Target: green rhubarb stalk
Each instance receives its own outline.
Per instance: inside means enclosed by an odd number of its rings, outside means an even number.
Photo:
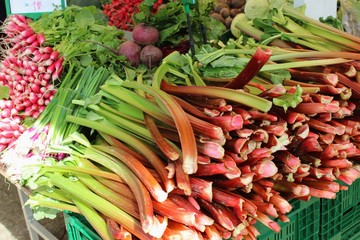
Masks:
[[[175,125],[179,134],[180,140],[183,159],[183,166],[184,170],[187,174],[191,174],[196,172],[197,168],[197,155],[196,142],[192,126],[186,114],[179,104],[169,95],[165,92],[159,89],[142,84],[131,82],[122,81],[121,84],[124,87],[138,89],[142,90],[154,97],[156,101],[163,111],[168,112],[172,117],[175,123]]]
[[[47,200],[34,198],[33,196],[29,196],[29,198],[26,202],[25,205],[30,205],[31,207],[38,206],[64,211],[68,211],[76,213],[80,213],[79,209],[75,206],[71,204],[61,202],[57,202],[53,200]]]
[[[360,42],[360,38],[354,35],[335,28],[319,21],[318,21],[306,16],[300,12],[290,6],[284,6],[282,10],[284,14],[301,21],[308,26],[310,25],[315,27],[315,26],[324,30],[328,31],[329,33],[333,33],[334,36],[329,39],[335,42],[340,40],[341,39],[347,39],[352,41],[354,46],[359,46]]]
[[[106,103],[102,102],[98,103],[98,106],[106,110],[116,114],[130,120],[130,121],[135,122],[140,124],[144,124],[143,113],[141,110],[123,101],[118,101],[120,102],[112,103]]]
[[[104,117],[116,125],[133,133],[151,142],[153,142],[154,141],[151,134],[147,128],[143,125],[138,124],[131,121],[115,113],[116,111],[114,108],[112,111],[108,111],[96,105],[88,105],[87,107],[95,112],[100,115]]]
[[[87,188],[83,186],[76,184],[72,181],[60,175],[56,174],[52,174],[50,177],[50,182],[56,186],[74,196],[76,196],[86,204],[94,208],[105,215],[113,219],[123,226],[129,231],[136,236],[141,239],[152,239],[149,235],[145,233],[141,226],[139,221],[114,205],[91,191]]]
[[[231,32],[238,31],[242,32],[251,37],[252,37],[258,41],[261,41],[264,34],[264,32],[251,25],[251,23],[250,19],[248,19],[244,13],[241,13],[236,15],[232,22],[231,27],[233,29],[235,29]],[[283,48],[291,48],[291,46],[287,44],[287,43],[283,41],[278,39],[275,39],[269,43],[270,45],[277,46]]]
[[[299,51],[295,50],[291,51],[283,52],[273,48],[271,48],[274,54],[270,57],[270,61],[275,61],[273,62],[292,59],[313,58],[341,58],[355,60],[360,60],[360,54],[358,53],[353,52],[335,51],[321,51],[303,50]]]
[[[159,158],[148,146],[141,141],[135,137],[129,134],[125,131],[117,127],[112,123],[103,119],[101,122],[97,121],[93,121],[83,118],[69,115],[66,117],[66,121],[72,122],[95,130],[112,136],[126,143],[135,149],[145,157],[147,158],[152,165],[156,170],[160,177],[168,193],[174,188],[174,184],[172,180],[168,178],[168,173],[164,163]]]
[[[38,187],[38,188],[33,190],[32,193],[38,193],[42,195],[61,202],[66,203],[72,204],[73,203],[63,191],[59,189],[51,189],[51,191],[50,192],[47,185],[44,190],[42,187]],[[36,197],[32,197],[35,199],[36,199]]]
[[[133,156],[122,149],[111,146],[92,145],[97,149],[107,153],[118,159],[128,166],[138,177],[143,183],[155,199],[160,202],[164,201],[167,197],[167,193],[163,191],[160,185],[144,165],[137,159]]]
[[[290,18],[284,15],[280,12],[279,11],[277,15],[272,17],[272,20],[277,23],[291,32],[293,32],[289,34],[284,32],[285,36],[290,36],[290,41],[310,48],[315,50],[322,51],[330,50],[339,51],[341,50],[341,48],[337,48],[329,43],[327,45],[325,39],[314,39],[314,35],[309,31],[298,24]],[[299,35],[299,34],[304,36],[295,36],[298,35]]]
[[[90,175],[81,175],[83,174],[75,176],[91,190],[98,195],[108,201],[137,219],[139,219],[140,218],[139,211],[138,207],[136,203],[136,200],[132,193],[131,194],[130,196],[126,196],[123,194],[118,193],[97,180]],[[132,198],[129,197],[132,196]]]
[[[110,135],[106,134],[102,132],[99,132],[99,135],[110,145],[115,147],[120,148],[124,150],[132,155],[142,162],[144,165],[148,164],[149,166],[149,163],[145,157],[132,149],[114,137]]]
[[[149,232],[152,227],[154,217],[153,212],[153,208],[150,195],[148,191],[140,180],[125,164],[121,162],[109,155],[92,147],[87,147],[85,151],[84,156],[110,169],[120,176],[129,186],[133,192],[136,198],[139,207],[140,215],[140,219],[142,227],[145,232]]]
[[[301,61],[297,61],[285,63],[269,64],[265,64],[260,71],[269,71],[285,69],[289,68],[293,68],[308,67],[315,66],[330,65],[351,62],[352,60],[345,59],[339,58],[334,58],[332,59],[313,60]]]
[[[94,176],[98,176],[103,177],[107,179],[113,180],[122,182],[122,179],[116,174],[110,172],[94,169],[82,166],[52,166],[42,165],[42,170],[46,171],[47,172],[53,172],[64,173],[68,172],[79,173],[85,173],[90,174]]]
[[[255,96],[257,95],[250,94],[240,90],[229,89],[220,87],[206,86],[207,87],[199,86],[173,86],[166,83],[162,82],[161,88],[166,92],[176,95],[184,95],[182,96],[190,95],[194,95],[208,97],[217,98],[221,98],[241,104],[250,107],[255,108],[261,111],[266,112],[271,109],[272,103],[265,99]]]
[[[101,87],[103,91],[131,105],[152,116],[166,123],[172,123],[168,125],[173,125],[173,121],[169,115],[164,112],[161,108],[147,99],[139,95],[134,92],[120,86],[115,86],[105,85]]]
[[[190,69],[192,75],[195,82],[195,85],[198,86],[206,86],[205,82],[203,80],[198,73],[195,68],[194,65],[193,61],[190,55],[188,54],[184,56],[186,57],[185,58],[188,62]]]
[[[72,195],[71,198],[81,213],[86,219],[94,228],[99,235],[100,235],[103,240],[112,240],[113,238],[109,231],[108,231],[106,222],[95,209],[91,206],[87,204],[76,196]]]

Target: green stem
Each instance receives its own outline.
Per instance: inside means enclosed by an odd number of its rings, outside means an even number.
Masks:
[[[267,100],[245,92],[243,91],[219,87],[205,86],[207,87],[199,86],[172,86],[163,82],[162,89],[167,92],[176,95],[195,95],[199,96],[217,98],[221,98],[241,104],[250,107],[255,108],[261,111],[266,112],[271,109],[272,103]]]
[[[68,193],[76,196],[86,204],[94,208],[102,213],[107,216],[115,220],[129,231],[136,236],[141,239],[147,239],[151,240],[152,238],[144,232],[141,226],[139,221],[125,212],[118,208],[114,205],[108,201],[102,198],[85,187],[79,185],[60,175],[56,174],[51,174],[50,179],[51,183]]]
[[[147,158],[152,165],[156,170],[166,188],[167,192],[170,192],[174,188],[174,184],[172,180],[168,178],[168,173],[163,162],[159,158],[148,146],[138,139],[129,134],[125,131],[117,127],[109,121],[103,121],[101,122],[93,121],[79,117],[69,115],[66,117],[66,121],[72,122],[107,134],[112,136],[126,143],[130,146],[135,149],[145,157]]]
[[[176,127],[179,134],[180,140],[183,159],[183,166],[184,170],[187,174],[191,174],[196,172],[197,168],[197,155],[196,142],[194,133],[193,128],[186,114],[179,104],[169,95],[165,92],[161,90],[154,87],[149,86],[132,82],[123,81],[121,86],[129,88],[140,89],[153,96],[160,107],[164,111],[169,113],[172,117]]]
[[[113,240],[113,238],[107,228],[107,225],[105,221],[95,209],[79,198],[78,199],[77,195],[72,195],[71,197],[73,201],[77,207],[80,211],[80,212],[86,219],[94,228],[99,235],[100,235],[103,240]]]

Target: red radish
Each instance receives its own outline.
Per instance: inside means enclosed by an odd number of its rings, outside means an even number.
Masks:
[[[40,53],[44,54],[45,53],[50,54],[54,51],[52,47],[46,46],[48,47],[43,47],[39,49]]]
[[[135,42],[141,45],[153,45],[157,43],[159,39],[159,31],[155,27],[147,25],[143,23],[139,24],[134,28],[134,29],[132,33],[133,38]]]
[[[37,35],[37,40],[40,46],[41,45],[45,43],[45,36],[43,34],[39,33]]]
[[[51,52],[50,57],[50,59],[55,60],[58,58],[59,54],[60,53],[56,51],[52,51],[54,52]]]
[[[29,44],[30,44],[37,40],[37,34],[34,34],[26,38],[25,42]]]

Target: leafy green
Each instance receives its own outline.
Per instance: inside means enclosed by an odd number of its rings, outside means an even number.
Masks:
[[[320,16],[319,21],[329,25],[333,27],[341,30],[344,31],[344,27],[342,21],[340,21],[337,17],[329,16],[325,18]]]
[[[289,71],[285,69],[281,69],[279,70],[275,70],[264,72],[260,72],[259,74],[265,77],[269,80],[274,84],[282,84],[285,79],[290,79],[291,77],[291,75]]]
[[[81,28],[85,28],[89,26],[94,24],[95,23],[95,19],[90,9],[86,8],[84,8],[75,15],[75,21],[77,25]]]
[[[54,208],[52,208],[44,207],[39,205],[38,202],[41,201],[45,201],[56,202],[58,201],[51,199],[53,198],[46,197],[40,194],[35,194],[37,195],[31,197],[33,198],[27,201],[27,202],[30,206],[30,207],[33,211],[33,216],[35,220],[50,219],[55,219],[58,214],[62,211]]]
[[[9,97],[10,90],[8,86],[0,86],[0,99],[8,99]]]
[[[277,98],[274,98],[273,101],[274,105],[281,107],[286,111],[289,107],[295,108],[298,104],[302,102],[302,100],[301,96],[303,91],[301,87],[298,85],[297,84],[295,91],[291,92],[287,92],[287,93]]]
[[[52,46],[64,57],[64,68],[69,65],[75,65],[77,68],[90,66],[97,67],[101,67],[105,66],[110,70],[123,76],[123,70],[119,65],[126,62],[124,56],[119,56],[109,49],[117,49],[122,42],[123,32],[115,27],[107,25],[107,20],[105,14],[94,6],[81,7],[73,5],[60,10],[56,10],[48,14],[44,14],[41,18],[30,24],[34,31],[43,33],[45,37],[47,45]]]
[[[188,27],[187,20],[182,1],[169,1],[166,5],[167,7],[159,10],[155,13],[152,12],[153,4],[157,1],[151,0],[144,0],[139,6],[140,12],[134,15],[133,18],[135,25],[139,23],[145,23],[149,25],[154,26],[160,31],[160,37],[158,43],[159,46],[163,45],[176,46],[181,42],[188,39]],[[201,24],[206,30],[207,39],[216,39],[226,30],[224,24],[209,17],[209,13],[213,7],[213,1],[207,0],[202,0],[195,6],[191,6],[190,17],[192,24],[193,34],[195,42],[201,44],[202,42],[201,30],[200,28]]]
[[[222,67],[214,68],[210,66],[206,67],[207,68],[202,69],[202,73],[204,77],[223,78],[231,78],[235,77],[240,73],[243,68],[239,68],[231,67],[233,68]]]
[[[211,62],[210,65],[215,68],[220,67],[242,67],[246,65],[249,59],[247,58],[242,58],[234,56],[229,55],[225,55]]]

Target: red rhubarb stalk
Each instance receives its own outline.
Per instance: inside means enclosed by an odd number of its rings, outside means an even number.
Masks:
[[[232,81],[225,85],[226,88],[237,89],[242,89],[261,69],[268,61],[269,60],[272,53],[272,51],[268,49],[263,50],[259,46],[247,64],[244,68]]]

